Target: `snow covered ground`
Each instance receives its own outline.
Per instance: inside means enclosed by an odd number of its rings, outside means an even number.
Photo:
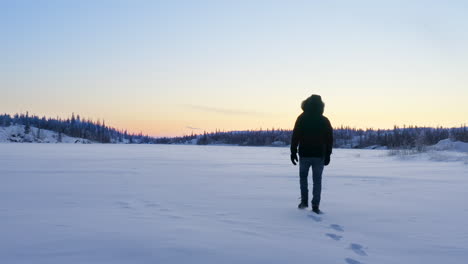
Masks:
[[[434,264],[468,263],[468,166],[463,159],[431,159],[428,154],[389,156],[386,150],[335,150],[331,164],[325,169],[322,208],[325,213],[319,216],[297,209],[299,193],[298,167],[290,165],[288,148],[211,146],[64,144],[0,144],[0,263],[68,263],[269,263],[370,264],[411,263]]]

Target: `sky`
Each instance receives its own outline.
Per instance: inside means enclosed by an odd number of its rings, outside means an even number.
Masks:
[[[26,112],[49,117],[69,117],[73,113],[96,120],[105,120],[107,125],[155,136],[175,136],[206,131],[284,128],[291,129],[297,116],[301,113],[300,102],[313,94],[321,95],[325,103],[325,114],[336,128],[341,125],[359,128],[391,128],[395,125],[444,126],[459,126],[468,120],[468,1],[463,1],[241,1],[134,1],[102,0],[90,1],[0,0],[0,113]]]

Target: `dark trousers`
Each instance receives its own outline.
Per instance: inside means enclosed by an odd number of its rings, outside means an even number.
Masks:
[[[308,180],[309,168],[312,167],[313,192],[312,190],[313,197],[312,202],[312,206],[319,206],[321,197],[322,174],[324,167],[324,159],[316,157],[300,157],[299,164],[300,183],[301,195],[301,201],[306,202],[308,201]]]

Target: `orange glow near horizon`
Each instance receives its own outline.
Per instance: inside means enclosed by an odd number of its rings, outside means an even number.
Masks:
[[[232,101],[243,102],[245,106],[237,108],[232,104],[224,107],[214,106],[209,106],[209,100],[202,105],[182,104],[171,105],[161,102],[149,103],[146,98],[141,99],[142,104],[114,100],[112,104],[105,107],[89,107],[83,112],[73,111],[75,105],[62,105],[69,110],[64,112],[55,112],[56,105],[43,105],[35,112],[30,110],[29,114],[35,114],[39,116],[69,118],[73,112],[85,119],[90,118],[94,120],[105,120],[106,125],[122,130],[126,130],[130,133],[141,133],[156,137],[189,135],[193,133],[213,132],[217,130],[226,131],[270,129],[292,129],[296,118],[301,113],[300,104],[310,93],[304,92],[302,97],[296,96],[292,98],[271,97],[264,101],[252,104],[245,100],[231,96]],[[324,91],[320,93],[326,105],[324,115],[328,117],[335,128],[342,126],[361,129],[371,128],[376,129],[390,129],[396,126],[431,126],[458,127],[467,123],[467,116],[462,107],[466,107],[462,96],[455,98],[440,98],[437,107],[429,100],[419,101],[417,107],[413,106],[415,98],[408,96],[404,98],[377,98],[371,101],[366,98],[350,95],[334,96]],[[27,101],[21,111],[11,111],[6,113],[25,112]],[[9,108],[14,109],[15,105],[11,104]]]

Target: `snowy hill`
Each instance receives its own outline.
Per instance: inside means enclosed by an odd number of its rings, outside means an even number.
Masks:
[[[93,143],[89,140],[80,138],[71,137],[49,130],[39,129],[35,127],[31,127],[29,133],[25,133],[25,125],[14,125],[12,126],[4,127],[0,127],[0,143],[8,142],[12,142],[43,143],[81,143],[86,144]]]
[[[440,151],[452,151],[463,152],[468,153],[468,143],[457,141],[453,141],[449,139],[445,139],[438,142],[438,143],[430,147],[430,149]]]

